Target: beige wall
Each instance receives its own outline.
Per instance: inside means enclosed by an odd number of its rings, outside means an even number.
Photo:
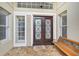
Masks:
[[[57,3],[58,2],[54,3],[54,10],[55,10],[57,14],[59,14],[66,10],[67,10],[67,3],[65,2],[59,2]]]
[[[68,9],[67,16],[68,22],[67,20],[68,26],[68,38],[79,42],[79,2],[71,2],[73,3],[68,3]]]
[[[27,43],[26,41],[27,46],[31,46],[31,33],[32,35],[31,30],[31,15],[27,15]]]
[[[75,3],[70,2],[72,3],[66,3],[62,2],[64,3],[60,2],[62,3],[55,3],[54,6],[55,11],[56,9],[57,17],[57,37],[58,39],[61,34],[60,30],[60,26],[62,25],[58,24],[61,22],[59,15],[62,14],[63,11],[67,10],[67,24],[68,28],[67,29],[67,33],[68,39],[75,40],[75,41],[79,41],[79,26],[78,28],[79,22],[79,10],[78,6],[79,8],[79,3],[73,2]]]
[[[9,50],[13,47],[13,16],[12,12],[13,14],[13,9],[12,5],[8,5],[10,4],[5,2],[0,2],[0,7],[4,8],[6,10],[12,14],[8,15],[8,23],[9,27],[8,28],[8,32],[7,37],[8,35],[7,40],[3,40],[5,41],[1,40],[0,43],[0,55],[3,55]]]

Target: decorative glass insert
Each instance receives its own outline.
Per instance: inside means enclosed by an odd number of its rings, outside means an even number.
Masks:
[[[25,17],[23,16],[16,16],[16,42],[20,42],[21,43],[22,42],[23,43],[25,39]]]
[[[53,9],[53,2],[17,2],[17,7],[22,8],[33,8],[46,9]]]
[[[50,19],[46,19],[45,22],[45,37],[46,39],[50,39],[51,37],[51,23]]]
[[[41,39],[41,19],[37,18],[35,21],[35,39]]]

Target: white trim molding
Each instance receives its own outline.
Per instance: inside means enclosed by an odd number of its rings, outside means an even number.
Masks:
[[[54,39],[53,41],[56,39],[56,13],[43,13],[43,12],[21,12],[21,11],[19,12],[17,11],[14,12],[14,15],[17,14],[19,15],[19,14],[25,14],[25,16],[30,15],[31,16],[31,46],[33,46],[33,17],[34,15],[40,15],[40,16],[53,16],[53,39]],[[15,16],[14,16],[14,19],[15,19]],[[15,23],[14,23],[14,26],[15,26]],[[14,22],[15,22],[15,21]],[[14,28],[15,28],[15,27]],[[15,32],[15,31],[14,32]],[[15,34],[15,33],[14,34]],[[15,36],[15,35],[14,35]],[[26,41],[27,41],[27,40]]]
[[[14,42],[14,47],[26,46],[27,42],[26,37],[27,39],[27,34],[26,33],[27,29],[26,18],[27,20],[26,15],[25,13],[14,13],[14,40],[13,44]],[[15,36],[16,32],[16,26],[15,28],[16,24],[15,21],[16,23],[16,16],[25,16],[25,39],[24,43],[16,43],[16,34]]]

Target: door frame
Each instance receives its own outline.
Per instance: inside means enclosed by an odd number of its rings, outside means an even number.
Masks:
[[[38,15],[35,15],[33,16],[33,22],[34,24],[33,24],[33,34],[34,36],[33,36],[34,38],[33,39],[34,41],[33,41],[33,45],[50,45],[49,41],[53,41],[53,16],[38,16]],[[41,39],[40,40],[37,40],[35,39],[35,26],[34,25],[36,24],[34,23],[36,19],[35,18],[40,18],[41,19],[41,22],[42,24],[45,24],[45,23],[42,23],[42,17],[43,17],[43,20],[45,22],[46,19],[50,19],[51,22],[51,25],[52,27],[51,27],[51,31],[52,33],[50,35],[51,35],[51,38],[50,39],[47,39],[45,38],[45,32],[43,38],[42,38],[42,36],[41,36]],[[35,41],[40,42],[40,43],[35,44]],[[45,43],[43,44],[42,41],[45,41]],[[43,28],[44,30],[43,31],[45,30],[45,27]],[[42,35],[42,32],[41,32],[41,35]],[[46,44],[46,42],[48,43]],[[41,27],[42,28],[42,27]],[[41,30],[42,31],[42,30]],[[47,41],[48,41],[48,42]]]
[[[53,43],[56,40],[56,13],[51,12],[51,13],[48,13],[48,12],[27,12],[27,11],[25,11],[23,12],[23,11],[16,11],[14,12],[14,33],[13,33],[14,36],[13,37],[14,37],[13,43],[14,43],[14,47],[20,47],[21,45],[18,44],[18,45],[15,44],[15,15],[25,15],[26,18],[27,15],[30,15],[31,16],[31,43],[30,46],[33,46],[33,17],[34,15],[40,15],[40,16],[53,16]],[[24,46],[27,46],[27,43]],[[27,39],[26,39],[26,42],[27,42]],[[26,35],[28,35],[26,34]],[[27,25],[26,25],[27,26]],[[26,30],[27,31],[27,30]],[[27,37],[26,37],[27,38]]]
[[[24,13],[14,13],[14,47],[26,46],[27,42],[26,40],[27,36],[26,31],[27,31],[27,27],[26,29],[27,25],[26,22],[27,18],[26,20],[26,14]],[[16,32],[16,16],[25,16],[25,42],[23,43],[16,43],[16,34],[15,36]]]
[[[56,39],[56,13],[43,13],[39,12],[41,13],[37,12],[35,12],[31,14],[31,46],[33,46],[33,39],[34,41],[33,36],[34,36],[33,33],[34,35],[33,30],[33,20],[34,22],[33,17],[33,16],[37,15],[38,16],[53,16],[53,20],[52,18],[53,22],[53,43]]]

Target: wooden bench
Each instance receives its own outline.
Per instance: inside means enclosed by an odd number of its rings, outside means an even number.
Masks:
[[[79,54],[79,47],[77,48],[76,47],[77,44],[79,46],[79,45],[78,42],[73,41],[65,38],[66,39],[62,38],[58,40],[59,41],[54,43],[55,45],[56,47],[57,45],[57,49],[58,48],[67,55],[70,56],[78,56]]]

